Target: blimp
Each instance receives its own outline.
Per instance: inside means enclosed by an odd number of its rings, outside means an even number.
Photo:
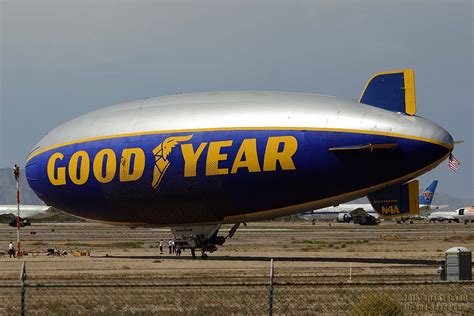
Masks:
[[[410,69],[379,72],[369,79],[358,101],[346,100],[331,96],[302,93],[258,91],[191,93],[149,98],[103,108],[75,118],[53,129],[35,145],[27,159],[25,170],[29,186],[46,204],[79,217],[97,221],[132,226],[152,226],[170,227],[178,247],[200,249],[204,258],[234,234],[241,223],[274,218],[337,205],[366,195],[375,210],[385,217],[402,216],[418,212],[418,177],[436,167],[448,157],[454,148],[453,137],[438,124],[416,115],[414,72]],[[234,224],[229,232],[219,233],[222,224]]]

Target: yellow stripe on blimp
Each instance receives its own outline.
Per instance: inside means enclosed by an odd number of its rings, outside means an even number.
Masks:
[[[450,150],[454,147],[452,145],[428,138],[387,132],[383,132],[353,129],[333,128],[322,128],[300,127],[229,127],[227,128],[216,128],[194,129],[171,130],[155,131],[141,132],[118,134],[108,135],[88,138],[66,142],[44,148],[31,153],[27,158],[27,162],[34,157],[44,152],[70,145],[101,140],[128,137],[147,135],[153,135],[177,133],[205,132],[220,131],[237,131],[260,130],[268,131],[275,130],[298,131],[320,131],[333,132],[352,133],[372,135],[384,136],[415,140],[426,142],[442,146]]]
[[[449,153],[446,154],[446,155],[429,165],[425,167],[406,175],[371,187],[333,196],[323,199],[296,205],[258,212],[246,213],[242,215],[225,216],[222,222],[224,224],[261,220],[269,218],[273,218],[295,214],[310,210],[318,209],[329,206],[334,203],[334,199],[341,201],[350,201],[368,194],[399,183],[404,182],[417,177],[433,169],[448,157]],[[408,188],[412,190],[409,195],[413,194],[418,197],[417,183]],[[415,213],[409,213],[407,214],[396,214],[396,217],[410,215]],[[409,202],[418,204],[414,209],[419,208],[418,199],[414,201]]]
[[[333,196],[323,199],[305,203],[277,209],[273,209],[259,212],[252,212],[241,215],[225,216],[222,221],[193,223],[192,225],[218,224],[230,224],[277,217],[291,214],[295,214],[312,209],[318,209],[329,205],[334,202],[335,197],[339,200],[352,200],[359,197],[395,184],[415,178],[434,168],[447,158],[449,154],[448,152],[447,154],[430,165],[404,176],[390,181],[367,188],[354,191],[335,196]],[[142,226],[147,227],[169,227],[171,224],[154,224],[143,222],[130,222],[126,221],[122,222],[114,221],[108,221],[96,220],[75,215],[88,221],[119,225],[128,225],[136,227]],[[186,226],[192,224],[186,224],[174,225],[177,226]],[[404,215],[412,215],[410,214],[397,214],[397,216]],[[416,189],[413,185],[410,189],[414,190]],[[413,202],[418,204],[418,198]],[[418,196],[418,191],[416,191],[415,196]]]
[[[402,177],[380,184],[368,188],[362,189],[323,199],[287,207],[257,212],[251,212],[241,215],[225,216],[222,221],[209,222],[193,223],[193,225],[218,224],[231,224],[277,217],[291,214],[295,214],[314,209],[318,209],[329,205],[334,202],[335,197],[339,200],[352,200],[359,197],[395,184],[412,179],[434,168],[447,158],[449,153],[444,156],[430,165]],[[141,226],[168,227],[171,225],[167,224],[153,224],[141,222],[114,222],[95,220],[84,218],[89,221],[101,222],[103,223],[120,225]],[[401,216],[412,215],[410,214],[397,214],[397,217],[403,215]],[[412,202],[418,204],[418,199],[416,199]],[[408,189],[415,190],[415,185]],[[175,225],[178,226],[185,226],[190,224]],[[415,196],[418,197],[418,192],[417,190]]]

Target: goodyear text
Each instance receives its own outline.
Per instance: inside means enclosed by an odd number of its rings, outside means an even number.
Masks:
[[[154,150],[147,153],[141,147],[123,148],[118,156],[111,148],[100,149],[93,157],[86,150],[80,150],[67,157],[60,151],[54,152],[49,158],[47,164],[47,175],[51,185],[60,186],[69,183],[76,185],[84,185],[92,178],[103,184],[109,183],[117,179],[120,183],[140,180],[148,167],[154,173],[153,188],[158,186],[168,167],[173,167],[173,162],[168,160],[172,148],[181,142],[180,147],[184,164],[183,177],[196,177],[198,163],[205,163],[205,176],[210,176],[234,174],[241,171],[245,171],[251,173],[276,171],[279,165],[281,170],[296,170],[293,158],[298,148],[298,143],[296,138],[292,136],[282,136],[268,137],[266,141],[264,151],[259,155],[256,138],[245,138],[238,146],[236,154],[231,156],[225,151],[235,145],[233,140],[202,142],[198,144],[185,143],[191,139],[192,135],[186,136],[170,137],[158,144]],[[155,155],[155,166],[146,166],[146,155]],[[222,166],[226,160],[229,167]]]

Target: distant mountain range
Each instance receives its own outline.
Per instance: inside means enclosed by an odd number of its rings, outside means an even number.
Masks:
[[[0,204],[16,204],[16,184],[12,169],[8,168],[0,168]],[[449,205],[452,210],[465,206],[474,205],[474,200],[470,199],[454,197],[445,193],[440,192],[436,192],[434,196],[433,204],[444,205]],[[21,202],[23,204],[43,205],[44,204],[34,193],[28,185],[25,176],[24,169],[21,172],[20,184]],[[366,197],[352,201],[355,203],[369,203]]]
[[[438,204],[439,205],[443,205],[445,204],[450,206],[450,209],[455,209],[460,208],[466,206],[470,206],[474,205],[474,200],[471,198],[472,199],[454,197],[445,193],[441,192],[435,192],[433,203],[434,205]]]

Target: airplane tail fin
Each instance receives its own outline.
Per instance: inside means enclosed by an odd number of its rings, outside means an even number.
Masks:
[[[420,194],[419,199],[419,204],[422,205],[427,205],[427,206],[431,205],[437,186],[438,182],[438,180],[433,180],[430,185]]]
[[[405,113],[409,115],[414,115],[416,112],[416,102],[414,78],[414,71],[411,69],[407,69],[403,70],[398,70],[382,72],[375,74],[368,80],[364,89],[360,97],[359,102],[381,108],[389,111]]]
[[[419,191],[419,184],[418,180],[414,180],[408,183],[394,185],[367,195],[368,198],[375,211],[385,218],[391,218],[403,216],[418,215],[419,213],[418,195]]]

